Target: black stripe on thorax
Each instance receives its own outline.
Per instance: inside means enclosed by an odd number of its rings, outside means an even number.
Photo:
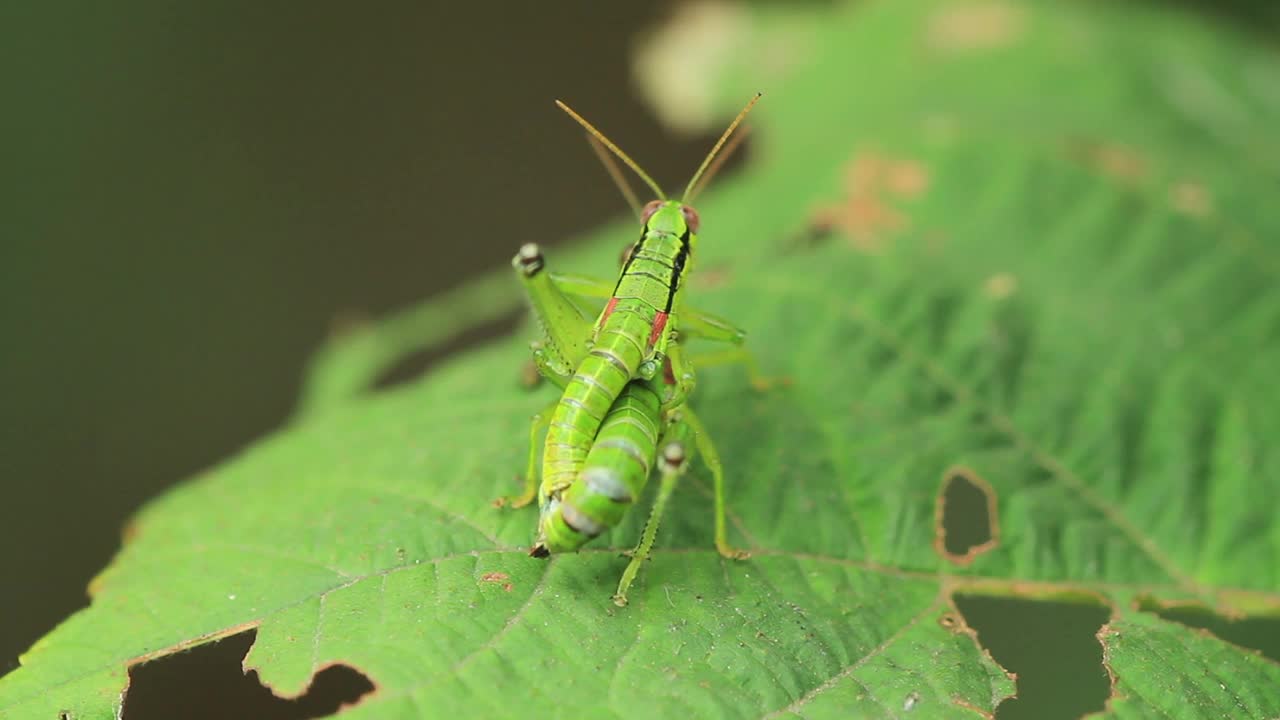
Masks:
[[[632,263],[644,248],[644,242],[648,235],[648,227],[647,223],[642,227],[641,236],[624,265],[615,286],[613,293],[616,296],[620,284],[629,271]]]
[[[664,312],[670,313],[675,295],[677,291],[690,250],[690,242],[689,244],[690,232],[686,226],[685,232],[680,236],[680,247],[674,262],[673,274],[670,286],[667,300]]]

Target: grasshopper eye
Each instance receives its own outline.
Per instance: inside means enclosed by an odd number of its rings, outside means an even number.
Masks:
[[[690,206],[686,205],[682,205],[681,210],[690,232],[696,234],[699,228],[700,220],[698,213]]]
[[[654,200],[647,203],[643,208],[641,212],[641,220],[642,224],[647,222],[657,211],[663,204],[663,201],[659,200]]]

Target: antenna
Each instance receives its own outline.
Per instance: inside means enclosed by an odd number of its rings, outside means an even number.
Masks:
[[[638,219],[641,215],[642,210],[638,199],[633,190],[626,181],[619,167],[611,155],[607,152],[605,147],[593,136],[588,133],[587,138],[593,150],[626,200]]]
[[[708,154],[690,181],[682,198],[682,203],[687,202],[693,190],[708,167],[728,138],[764,93],[758,92],[738,114],[722,135],[716,144]]]
[[[593,138],[601,143],[620,159],[646,183],[654,192],[658,199],[665,201],[667,198],[655,181],[649,176],[626,154],[592,125],[559,99],[555,100],[556,105],[582,126]]]
[[[689,191],[685,202],[691,204],[697,196],[711,181],[719,171],[723,165],[733,154],[741,144],[749,135],[752,129],[750,125],[743,125],[721,151],[703,174],[698,184]]]

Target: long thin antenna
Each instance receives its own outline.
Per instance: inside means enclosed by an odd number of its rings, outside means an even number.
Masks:
[[[739,113],[722,135],[716,144],[708,154],[688,184],[681,202],[687,202],[693,188],[697,185],[699,180],[728,138],[763,94],[759,91]]]
[[[667,198],[655,181],[648,175],[626,154],[592,125],[559,99],[554,102],[565,112],[583,127],[597,140],[606,147],[640,177],[654,192],[657,198],[665,201]]]
[[[593,136],[588,133],[587,138],[592,148],[621,192],[638,219],[641,215],[641,206],[637,197],[625,178],[616,162],[603,145]]]
[[[698,184],[690,190],[685,200],[686,203],[692,204],[695,199],[717,174],[723,165],[734,153],[741,144],[749,135],[751,131],[751,125],[744,125],[730,140],[703,174]]]

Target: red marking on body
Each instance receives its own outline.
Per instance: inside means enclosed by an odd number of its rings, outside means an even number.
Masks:
[[[614,310],[619,299],[613,296],[608,302],[603,312],[600,323],[603,324],[609,317]]]
[[[676,382],[670,358],[667,358],[664,364],[664,381],[666,385],[675,385]]]
[[[668,314],[664,312],[658,312],[653,323],[651,334],[648,342],[650,346],[653,346],[661,336],[667,323],[668,318]]]

